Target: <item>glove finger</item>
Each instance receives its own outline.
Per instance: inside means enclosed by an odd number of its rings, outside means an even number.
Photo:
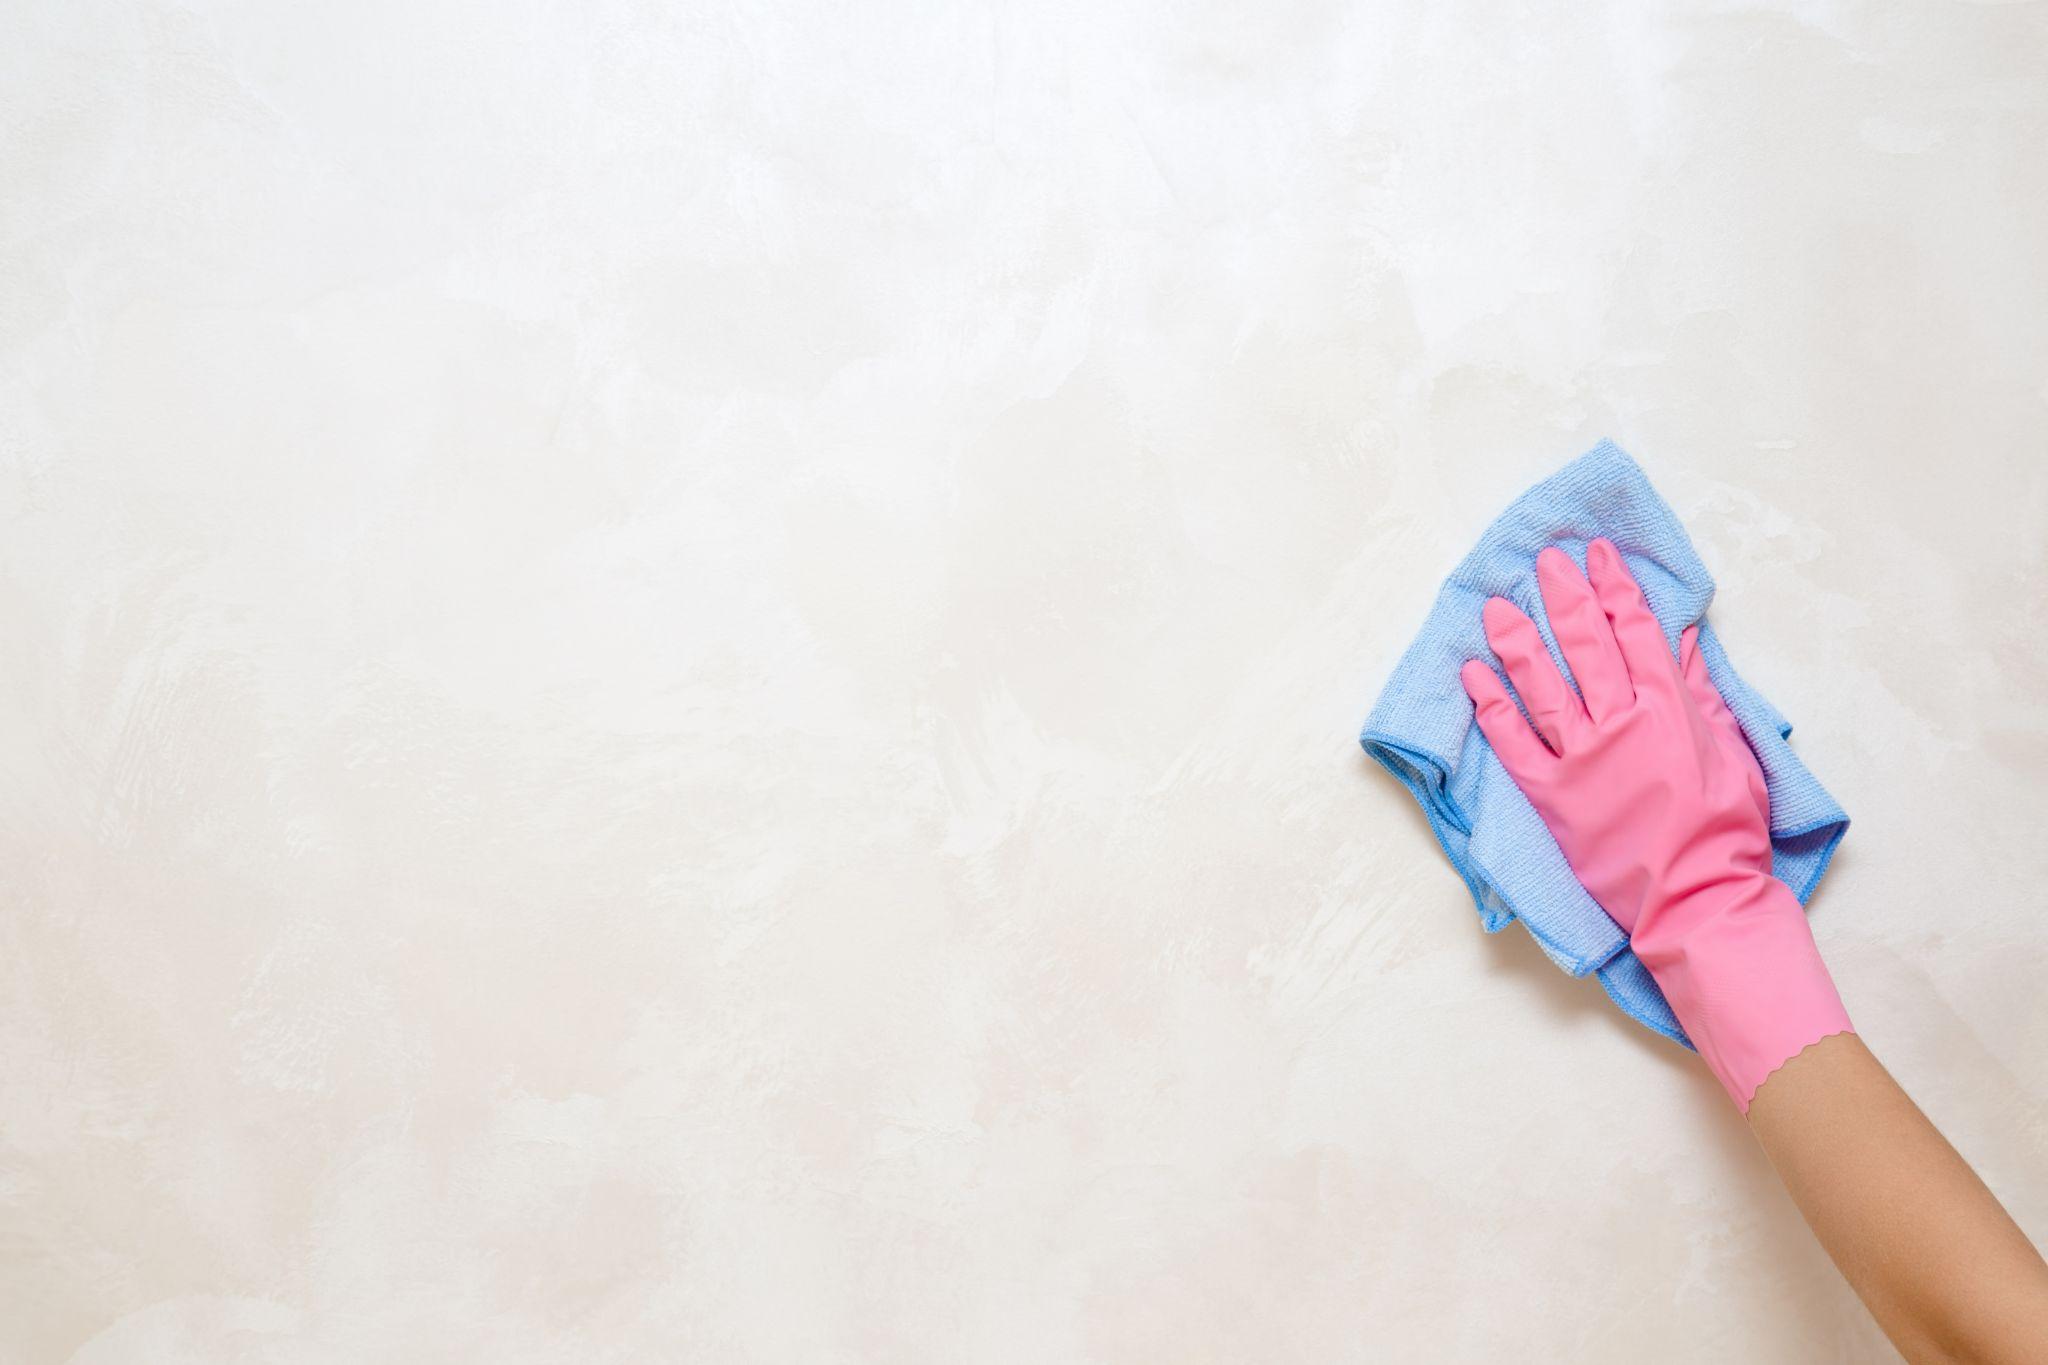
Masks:
[[[1461,680],[1475,707],[1475,720],[1512,778],[1524,789],[1556,759],[1525,720],[1493,669],[1475,659],[1462,665]]]
[[[1592,585],[1612,629],[1614,638],[1627,666],[1635,693],[1674,686],[1679,682],[1675,660],[1662,629],[1615,545],[1602,537],[1588,544],[1588,563]]]
[[[1769,804],[1767,784],[1756,756],[1737,720],[1712,681],[1697,641],[1699,626],[1688,626],[1681,636],[1679,657],[1681,673],[1688,691],[1705,721],[1721,742],[1743,766],[1758,807],[1768,822]]]
[[[1740,728],[1711,679],[1697,641],[1699,627],[1695,624],[1686,628],[1680,637],[1679,654],[1681,673],[1692,697],[1703,717],[1723,735],[1740,735]]]
[[[1484,605],[1482,619],[1488,641],[1542,737],[1554,752],[1563,753],[1587,719],[1578,697],[1564,681],[1533,622],[1511,602],[1495,596]]]
[[[1537,560],[1537,575],[1549,623],[1576,683],[1590,719],[1596,724],[1632,705],[1634,693],[1629,674],[1603,607],[1583,573],[1564,551],[1554,546],[1544,549]]]

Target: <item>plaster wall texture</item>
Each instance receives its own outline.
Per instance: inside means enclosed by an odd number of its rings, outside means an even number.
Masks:
[[[1887,1352],[1703,1068],[1549,967],[1521,933],[1487,938],[1410,800],[1355,747],[1355,729],[1446,570],[1512,494],[1606,434],[1640,457],[1719,575],[1718,628],[1856,821],[1813,915],[1862,1032],[2038,1240],[2048,1237],[2048,174],[2048,5],[1847,3],[746,4],[7,0],[0,108],[0,1361],[1868,1361]]]

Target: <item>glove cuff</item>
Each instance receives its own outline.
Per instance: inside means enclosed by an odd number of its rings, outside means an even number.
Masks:
[[[1803,908],[1785,885],[1772,877],[1760,876],[1695,893],[1682,903],[1661,907],[1639,921],[1632,943],[1715,1076],[1745,1114],[1758,1088],[1779,1067],[1820,1038],[1854,1030],[1814,941]]]

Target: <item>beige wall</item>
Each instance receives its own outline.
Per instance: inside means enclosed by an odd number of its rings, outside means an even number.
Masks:
[[[1445,569],[1506,499],[1602,433],[1639,454],[1719,574],[1724,637],[1857,821],[1814,922],[1863,1031],[2037,1237],[2048,1237],[2048,436],[2048,9],[2041,4],[1491,5],[844,5],[14,0],[0,77],[0,1361],[1830,1361],[1883,1353],[1703,1069],[1553,972],[1520,934],[1487,939],[1411,803],[1355,749],[1352,734]]]

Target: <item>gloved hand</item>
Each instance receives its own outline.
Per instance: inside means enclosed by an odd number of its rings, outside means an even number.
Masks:
[[[1591,584],[1567,555],[1553,545],[1538,558],[1538,579],[1550,625],[1579,689],[1564,682],[1534,624],[1508,600],[1493,597],[1482,611],[1487,637],[1542,736],[1529,727],[1493,670],[1479,660],[1466,663],[1461,676],[1484,736],[1551,831],[1579,880],[1624,931],[1711,1069],[1745,1113],[1757,1088],[1771,1072],[1822,1036],[1853,1030],[1793,893],[1772,875],[1767,789],[1754,755],[1708,676],[1692,626],[1682,635],[1677,659],[1615,546],[1600,538],[1587,547]]]

